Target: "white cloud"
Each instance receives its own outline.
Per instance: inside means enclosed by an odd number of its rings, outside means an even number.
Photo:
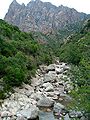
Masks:
[[[71,8],[75,8],[76,9],[80,12],[84,12],[90,14],[90,0],[41,0],[45,2],[46,1],[47,2],[51,2],[53,4],[58,6],[62,4],[62,5],[67,6]],[[8,10],[10,3],[14,0],[2,0],[0,3],[0,18],[3,19],[5,15]],[[30,2],[32,0],[17,0],[17,2],[21,3],[19,4],[25,3],[26,4]]]

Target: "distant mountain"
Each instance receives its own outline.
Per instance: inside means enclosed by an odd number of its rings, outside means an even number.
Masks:
[[[83,21],[87,18],[87,14],[83,13],[81,13],[77,12],[74,8],[69,8],[62,5],[58,7],[55,6],[48,2],[43,2],[39,0],[33,0],[28,3],[26,7],[24,4],[20,5],[16,0],[14,0],[11,4],[7,13],[5,16],[5,21],[6,21],[11,24],[18,26],[21,30],[26,32],[33,31],[37,31],[45,33],[52,33],[57,30],[63,30],[61,29],[71,30],[79,26],[77,25],[81,22],[79,21]]]

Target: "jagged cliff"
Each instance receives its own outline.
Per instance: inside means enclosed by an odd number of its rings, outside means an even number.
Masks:
[[[14,0],[11,4],[7,13],[5,17],[5,21],[9,22],[9,23],[17,26],[22,30],[27,32],[30,31],[39,31],[45,33],[52,32],[58,30],[67,29],[71,30],[73,25],[77,25],[77,23],[84,20],[87,16],[86,14],[77,12],[75,9],[66,7],[62,5],[58,7],[55,6],[48,2],[43,2],[39,0],[33,0],[28,3],[26,7],[24,4],[20,5],[16,0]]]

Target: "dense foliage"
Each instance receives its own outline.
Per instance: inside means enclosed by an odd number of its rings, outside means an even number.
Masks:
[[[73,74],[73,76],[72,80],[75,86],[76,83],[77,88],[76,86],[76,90],[72,91],[72,95],[75,99],[74,103],[72,104],[77,108],[83,109],[90,112],[90,20],[88,20],[81,32],[75,35],[71,36],[69,41],[63,45],[62,46],[59,50],[58,52],[58,56],[59,56],[61,61],[64,61],[70,64],[72,64],[72,68],[71,70]]]
[[[59,50],[59,49],[62,45],[65,40],[66,42],[66,39],[70,37],[67,37],[73,34],[75,34],[75,33],[80,31],[82,27],[82,24],[85,22],[83,21],[81,22],[77,22],[73,24],[68,24],[66,28],[64,28],[61,30],[55,30],[52,32],[46,34],[39,32],[33,32],[34,38],[37,38],[35,39],[42,43],[45,43],[48,47],[48,48],[52,49],[52,50],[56,56],[59,54],[57,54]]]
[[[52,62],[52,56],[49,50],[42,45],[42,46],[34,40],[33,35],[30,33],[21,32],[18,27],[7,24],[5,21],[1,20],[0,21],[0,98],[4,98],[1,96],[5,96],[3,94],[3,90],[5,90],[5,92],[9,89],[14,86],[18,86],[22,84],[22,82],[30,83],[31,76],[32,77],[35,73],[35,71],[38,66],[39,65],[43,63],[44,65],[44,63],[48,64]],[[7,87],[8,89],[6,89]]]
[[[50,64],[52,61],[52,55],[54,52],[54,55],[59,56],[60,60],[61,61],[69,63],[72,67],[71,71],[73,75],[72,80],[75,87],[71,94],[72,95],[74,99],[72,103],[73,107],[84,110],[89,111],[90,111],[90,95],[89,97],[90,91],[90,20],[88,20],[81,31],[81,32],[75,34],[68,37],[65,41],[66,42],[61,41],[61,34],[57,33],[59,34],[53,35],[54,34],[45,35],[41,33],[29,33],[21,32],[18,28],[18,27],[7,24],[4,20],[0,20],[0,98],[5,98],[5,93],[9,90],[14,86],[18,86],[22,84],[22,82],[29,83],[30,85],[30,80],[33,75],[34,75],[37,68],[40,64]],[[64,36],[64,31],[62,35]],[[46,41],[41,41],[44,40]]]

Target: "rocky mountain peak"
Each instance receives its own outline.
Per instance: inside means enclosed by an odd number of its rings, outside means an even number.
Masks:
[[[35,0],[36,3],[37,1],[37,3],[42,1],[38,0]]]
[[[74,9],[69,8],[62,5],[58,7],[55,6],[48,2],[43,2],[39,0],[33,0],[28,3],[27,6],[18,4],[16,0],[14,0],[11,4],[7,13],[5,17],[5,20],[11,24],[18,26],[21,30],[28,32],[29,31],[39,31],[45,33],[52,32],[56,30],[60,30],[64,28],[67,29],[69,28],[67,28],[68,24],[70,27],[72,24],[76,24],[76,23],[84,20],[87,15],[83,13],[80,13],[78,12]]]
[[[14,11],[16,8],[16,10],[21,6],[16,0],[12,0],[14,1],[10,4],[8,12],[9,11]]]
[[[17,3],[17,1],[15,0],[13,0],[12,4],[13,3]]]
[[[25,5],[26,4],[22,3],[22,7],[25,7]]]
[[[38,7],[37,6],[41,7],[43,3],[42,1],[38,0],[31,0],[27,5],[27,7],[31,8],[29,7],[36,7],[34,6]]]
[[[19,4],[16,0],[12,0],[14,1],[10,4],[13,5],[19,5]]]

